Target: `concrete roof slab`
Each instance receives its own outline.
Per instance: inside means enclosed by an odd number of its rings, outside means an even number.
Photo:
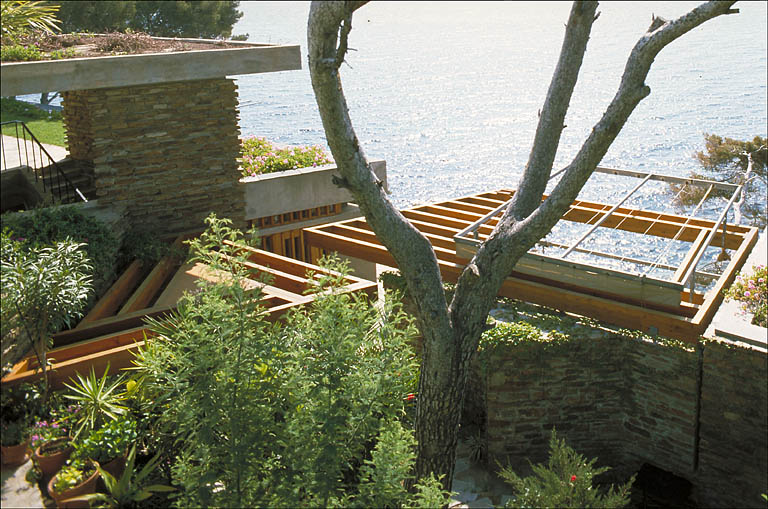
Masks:
[[[0,95],[10,96],[55,91],[64,91],[118,87],[180,81],[209,79],[235,75],[262,73],[302,69],[299,45],[278,45],[244,44],[243,47],[190,51],[80,58],[46,61],[5,63],[1,64]]]

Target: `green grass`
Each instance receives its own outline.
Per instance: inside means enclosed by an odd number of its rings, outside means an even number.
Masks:
[[[1,98],[0,103],[0,121],[4,122],[12,120],[18,120],[23,121],[38,140],[43,143],[65,147],[65,133],[61,114],[57,112],[47,112],[21,101],[5,98]],[[8,125],[2,127],[2,133],[11,136],[17,136],[16,126]],[[18,136],[22,136],[20,126]]]

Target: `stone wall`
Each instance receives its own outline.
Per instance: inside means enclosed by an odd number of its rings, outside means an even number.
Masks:
[[[236,84],[229,78],[63,92],[63,113],[71,157],[92,163],[96,196],[99,202],[125,206],[131,226],[151,229],[161,235],[203,228],[203,219],[211,212],[232,219],[238,227],[244,227],[244,196],[236,159],[239,155],[239,137]]]
[[[609,332],[594,330],[570,335],[565,342],[530,342],[511,347],[497,348],[485,361],[489,465],[506,464],[525,472],[528,458],[534,463],[546,460],[549,432],[554,426],[573,448],[588,458],[598,457],[597,465],[610,465],[619,478],[635,472],[646,462],[689,480],[694,486],[692,497],[702,507],[764,507],[759,494],[768,491],[768,359],[764,353],[710,342],[693,349],[673,342],[655,342],[642,338],[628,338]]]
[[[761,502],[760,493],[768,493],[768,380],[768,356],[749,350],[718,343],[707,343],[703,350],[703,368],[698,458],[698,466],[695,484],[697,499],[716,501],[716,505],[723,507],[766,506],[765,502]]]
[[[617,338],[613,340],[624,342],[623,357],[613,368],[620,367],[624,373],[624,392],[627,397],[623,400],[622,431],[624,462],[628,469],[635,471],[645,462],[650,462],[675,474],[689,479],[693,472],[696,428],[698,357],[694,349],[687,349],[637,339],[631,340]]]
[[[593,339],[586,337],[563,343],[547,345],[528,343],[509,348],[499,348],[488,361],[487,394],[487,434],[489,458],[492,466],[497,460],[510,465],[517,471],[527,471],[527,458],[534,463],[544,462],[548,456],[548,442],[551,429],[556,426],[559,436],[564,438],[583,455],[600,459],[598,465],[616,464],[621,452],[622,422],[617,416],[623,415],[624,387],[624,372],[615,366],[622,365],[622,348],[609,348],[607,338]]]

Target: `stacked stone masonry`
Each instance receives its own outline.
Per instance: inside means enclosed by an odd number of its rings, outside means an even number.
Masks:
[[[768,357],[760,352],[706,341],[695,349],[604,333],[573,337],[563,344],[534,343],[497,349],[485,362],[484,372],[486,389],[489,465],[508,464],[518,471],[526,471],[528,457],[534,463],[545,461],[548,455],[548,437],[553,426],[579,452],[588,458],[598,457],[598,465],[612,466],[615,479],[626,478],[647,462],[689,480],[694,485],[692,497],[701,507],[766,507],[759,495],[768,489]]]
[[[130,224],[155,231],[159,236],[203,228],[203,220],[210,212],[232,219],[239,228],[244,226],[244,194],[239,178],[237,158],[240,152],[236,84],[228,78],[63,92],[63,114],[71,157],[92,164],[96,197],[101,202],[126,207]]]

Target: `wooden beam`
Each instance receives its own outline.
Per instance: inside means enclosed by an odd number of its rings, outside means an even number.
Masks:
[[[175,310],[175,305],[173,306],[157,306],[140,310],[122,315],[104,318],[90,323],[84,328],[60,332],[53,335],[53,341],[54,347],[62,346],[104,335],[142,326],[146,318],[150,317],[155,318],[159,318]]]
[[[506,280],[499,295],[516,298],[543,305],[568,310],[612,323],[617,323],[625,327],[648,331],[653,326],[659,334],[694,342],[698,336],[691,325],[691,319],[671,312],[622,303],[616,300],[578,292],[513,277]],[[305,230],[305,234],[310,245],[377,263],[395,267],[395,262],[383,246],[377,243],[356,239],[351,239],[341,234],[326,231],[330,225]],[[455,282],[463,269],[462,265],[445,261],[438,257],[438,262],[445,281]],[[695,308],[680,305],[676,310],[681,313],[692,314],[696,312]]]
[[[91,310],[80,322],[76,328],[82,328],[93,321],[115,315],[120,307],[139,283],[139,281],[143,274],[143,263],[139,260],[134,260],[117,280],[101,298]]]
[[[441,226],[453,229],[456,229],[457,232],[465,228],[471,224],[471,221],[451,218],[416,209],[402,211],[403,215],[410,220],[416,220]]]
[[[162,258],[122,307],[117,315],[125,315],[135,311],[147,308],[157,295],[160,289],[177,267],[175,260],[168,256]]]
[[[263,274],[268,283],[294,293],[301,294],[309,288],[311,282],[307,278],[285,272],[263,265],[248,261],[243,264],[255,275]]]
[[[745,240],[733,255],[730,262],[721,276],[717,281],[714,287],[707,292],[705,300],[693,320],[695,325],[702,335],[711,322],[724,297],[723,294],[724,290],[732,284],[738,272],[744,264],[749,254],[757,242],[759,234],[758,228],[751,227],[750,232],[745,236]]]
[[[683,276],[687,273],[690,266],[700,250],[704,248],[703,244],[707,237],[707,230],[702,230],[692,244],[683,260],[676,270],[671,279],[672,281],[676,281],[684,284],[687,282],[683,280]]]

